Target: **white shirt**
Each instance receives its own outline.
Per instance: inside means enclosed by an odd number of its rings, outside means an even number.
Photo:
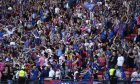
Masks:
[[[52,59],[49,59],[49,61],[52,65],[54,61],[54,59],[50,58]]]
[[[37,23],[38,26],[40,26],[42,22],[41,20],[38,20]]]
[[[89,43],[85,43],[85,45],[84,43],[85,47],[89,46]]]
[[[124,60],[124,58],[125,57],[121,56],[117,58],[117,65],[119,66],[123,66]]]
[[[116,73],[115,75],[120,78],[122,77],[121,71],[118,69],[117,68]]]
[[[55,9],[55,13],[58,14],[59,14],[59,10],[60,10],[57,6]]]
[[[54,55],[52,54],[52,50],[51,49],[47,49],[44,51],[48,53],[49,51],[50,55]]]
[[[13,30],[9,30],[7,27],[3,29],[7,32],[8,36],[9,35],[13,34],[15,30],[15,26],[14,28],[11,29]]]
[[[59,70],[57,70],[55,74],[55,77],[60,79],[61,77],[61,71]]]
[[[133,78],[135,78],[139,76],[138,72],[136,71],[132,73],[131,76]]]
[[[140,58],[140,52],[139,50],[138,54],[139,60]]]
[[[65,61],[65,57],[64,56],[60,56],[59,59],[60,60],[61,60]]]
[[[74,74],[74,79],[76,79],[76,75],[78,72],[79,71],[75,71]]]
[[[55,74],[54,70],[51,69],[49,73],[49,77],[54,77],[55,75]]]
[[[77,15],[80,19],[82,15],[82,13],[77,13]]]
[[[17,44],[14,42],[10,42],[10,46],[11,45],[15,46]]]
[[[97,2],[98,7],[99,6],[102,5],[102,2]]]
[[[34,12],[32,15],[33,20],[34,18],[35,20],[36,15]]]
[[[131,75],[131,81],[137,81],[135,80],[140,81],[140,77],[139,79],[140,75],[137,71],[134,71]]]
[[[44,66],[49,66],[48,63],[48,58],[45,58],[45,61]]]
[[[43,50],[42,49],[41,53],[44,57],[45,53],[44,55],[45,51]]]

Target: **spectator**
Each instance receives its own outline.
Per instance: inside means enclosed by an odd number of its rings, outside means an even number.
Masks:
[[[30,84],[38,84],[39,72],[39,71],[36,66],[33,66],[33,67],[30,73],[30,80],[31,80]]]
[[[9,66],[8,69],[8,84],[13,84],[13,80],[12,82],[14,75],[13,67]]]
[[[24,84],[26,82],[27,74],[25,70],[25,67],[23,66],[22,65],[21,70],[19,70],[17,74],[18,76],[18,83],[20,83]]]
[[[117,83],[116,79],[117,81],[115,74],[116,74],[116,70],[115,69],[111,67],[111,69],[109,71],[110,79],[110,83],[113,84],[111,83],[116,84],[117,84]]]
[[[58,70],[55,72],[55,78],[60,79],[61,79],[61,73],[60,69],[56,69]]]
[[[112,67],[110,66],[115,67],[117,63],[117,58],[118,58],[115,51],[114,51],[112,56],[110,57],[109,61],[109,65],[107,66]]]
[[[131,75],[132,79],[131,77],[131,81],[137,81],[137,79],[139,76],[138,70],[134,69],[133,73]]]
[[[2,73],[1,81],[7,81],[8,79],[8,67],[7,65]]]
[[[55,76],[55,71],[51,68],[50,67],[49,76],[50,78],[54,78]]]
[[[122,70],[124,62],[124,57],[119,54],[118,58],[117,59],[117,64],[118,68]]]
[[[6,63],[2,62],[2,57],[0,60],[0,72],[2,72],[5,68],[5,64]]]

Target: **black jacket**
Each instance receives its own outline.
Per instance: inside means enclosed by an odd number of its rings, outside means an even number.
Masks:
[[[109,67],[113,66],[114,67],[117,63],[117,58],[119,57],[115,56],[111,56],[111,58],[109,60]]]

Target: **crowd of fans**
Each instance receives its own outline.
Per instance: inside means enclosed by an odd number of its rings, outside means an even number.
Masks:
[[[84,79],[108,79],[108,70],[113,66],[116,70],[116,74],[117,78],[121,80],[126,79],[130,77],[135,78],[140,77],[140,0],[0,0],[0,64],[0,77],[1,81],[7,81],[18,79],[18,75],[17,74],[19,70],[24,69],[26,72],[26,78],[34,81],[38,79],[43,80],[49,77],[56,79],[73,79],[77,80]]]

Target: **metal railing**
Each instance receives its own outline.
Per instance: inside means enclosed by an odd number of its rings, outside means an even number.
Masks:
[[[97,80],[67,80],[69,79],[61,80],[44,80],[43,83],[41,83],[41,80],[36,80],[34,81],[26,79],[25,83],[24,84],[110,84],[110,80],[99,80],[101,81]],[[136,81],[126,80],[117,80],[117,84],[140,84],[140,81]],[[0,81],[0,84],[18,84],[22,84],[18,82],[20,81],[16,80],[9,80],[11,81],[8,80],[6,81]]]

